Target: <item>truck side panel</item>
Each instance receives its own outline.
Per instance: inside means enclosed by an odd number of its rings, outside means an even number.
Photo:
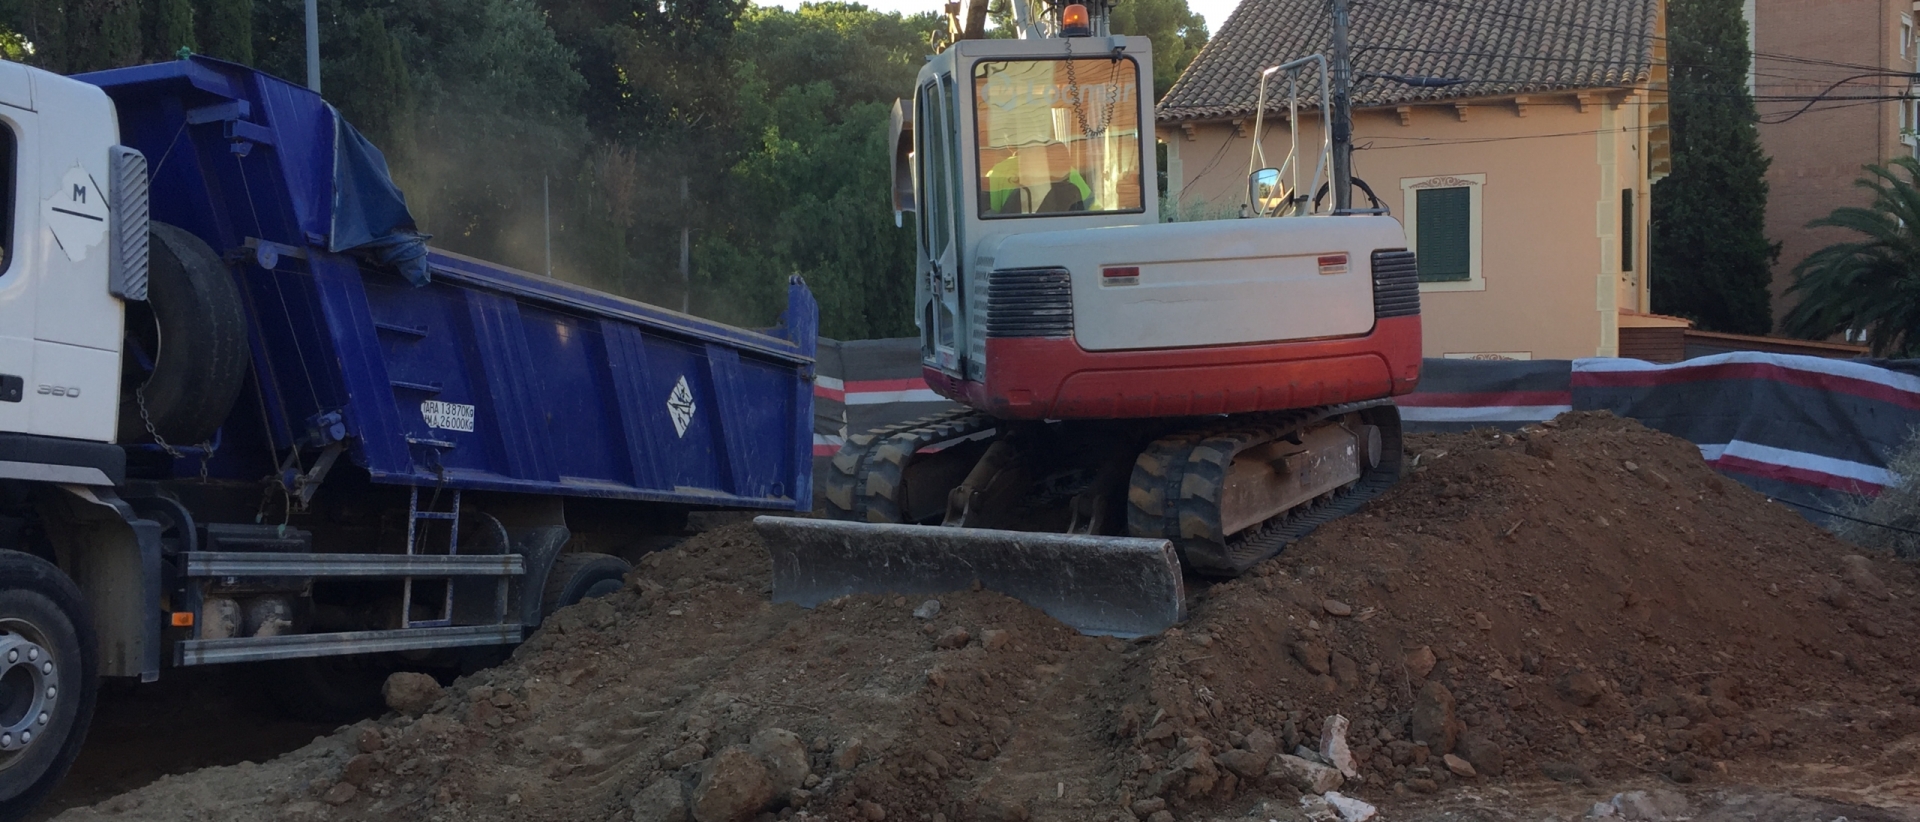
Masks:
[[[614,498],[715,506],[792,509],[810,506],[810,428],[815,320],[812,296],[795,283],[782,327],[765,332],[734,328],[443,251],[428,256],[431,283],[417,288],[394,271],[330,249],[343,193],[334,171],[339,138],[333,110],[307,90],[243,67],[199,58],[83,76],[106,90],[118,106],[126,143],[144,152],[153,171],[153,219],[185,227],[226,257],[237,277],[251,322],[254,380],[229,418],[243,427],[266,428],[273,452],[324,447],[327,414],[343,417],[348,457],[379,483]],[[262,474],[258,447],[253,456],[215,455],[213,474],[250,481]],[[258,438],[229,425],[223,433],[238,440]]]

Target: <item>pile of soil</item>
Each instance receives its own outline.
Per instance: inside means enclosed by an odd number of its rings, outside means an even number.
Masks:
[[[768,557],[749,526],[727,526],[645,558],[624,592],[557,613],[507,664],[438,689],[416,681],[393,697],[417,712],[354,725],[270,763],[210,769],[164,780],[60,819],[699,819],[793,817],[882,820],[1128,820],[1234,814],[1267,797],[1275,815],[1299,792],[1271,763],[1298,746],[1316,748],[1327,716],[1344,716],[1357,768],[1341,790],[1386,805],[1547,779],[1587,785],[1632,778],[1711,782],[1741,763],[1813,763],[1887,775],[1905,774],[1920,737],[1920,690],[1910,641],[1920,582],[1911,566],[1858,554],[1788,510],[1712,473],[1692,445],[1609,416],[1579,414],[1515,435],[1487,431],[1411,438],[1415,466],[1405,482],[1360,514],[1329,525],[1243,579],[1193,590],[1188,624],[1133,642],[1081,636],[1025,605],[985,590],[925,598],[853,596],[811,611],[768,603]]]

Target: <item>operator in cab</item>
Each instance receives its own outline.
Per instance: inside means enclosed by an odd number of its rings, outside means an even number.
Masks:
[[[1094,210],[1094,191],[1069,145],[1063,142],[1048,142],[1042,146],[1019,149],[994,165],[985,175],[988,210],[995,214],[1056,214]]]

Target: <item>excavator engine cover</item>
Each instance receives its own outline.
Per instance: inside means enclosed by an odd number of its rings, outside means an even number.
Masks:
[[[753,522],[766,541],[773,562],[773,600],[810,607],[851,594],[930,595],[968,589],[975,584],[1022,601],[1085,634],[1132,637],[1157,633],[1185,619],[1184,585],[1178,556],[1169,540],[966,528],[847,522],[834,520],[760,516]]]

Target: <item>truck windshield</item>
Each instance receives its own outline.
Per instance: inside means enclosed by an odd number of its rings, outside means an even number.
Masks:
[[[982,218],[1143,211],[1137,63],[1129,58],[1104,57],[978,62],[974,71],[979,180],[979,207]]]

